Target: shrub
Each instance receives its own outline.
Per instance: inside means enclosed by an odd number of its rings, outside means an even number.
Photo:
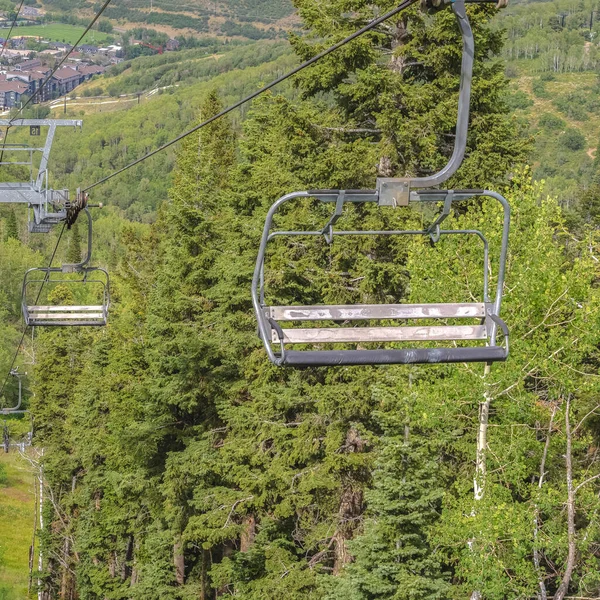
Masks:
[[[549,96],[545,86],[545,82],[540,79],[535,79],[532,84],[532,90],[535,96],[539,98],[548,98]]]
[[[572,128],[568,128],[560,137],[559,141],[562,146],[572,151],[578,151],[584,149],[586,144],[586,140],[583,134],[579,130]]]
[[[539,120],[539,126],[542,127],[553,130],[558,130],[563,129],[566,125],[565,121],[559,117],[551,113],[543,113]]]
[[[520,90],[518,90],[513,93],[508,95],[506,101],[508,105],[512,110],[521,109],[526,109],[533,105],[533,102],[527,94]]]

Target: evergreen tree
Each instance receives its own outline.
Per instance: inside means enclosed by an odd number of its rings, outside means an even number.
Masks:
[[[13,208],[11,208],[6,218],[5,223],[4,242],[13,239],[18,240],[18,224],[15,212]]]
[[[180,152],[170,201],[159,224],[163,241],[161,247],[162,263],[156,274],[155,285],[148,307],[148,360],[155,377],[151,387],[153,420],[173,424],[166,426],[164,448],[183,451],[194,438],[220,424],[215,405],[221,396],[220,389],[226,379],[235,377],[222,363],[235,350],[219,338],[211,310],[214,300],[207,295],[206,290],[219,283],[212,278],[211,268],[227,241],[214,233],[219,218],[225,231],[231,226],[227,222],[228,213],[223,199],[230,185],[229,176],[234,160],[234,139],[228,119],[222,119],[187,139]],[[178,459],[174,457],[168,466],[170,475],[164,486],[164,492],[172,508],[164,515],[169,525],[157,530],[156,536],[171,537],[172,553],[170,575],[173,585],[183,586],[194,563],[204,564],[204,552],[186,552],[182,537],[192,510],[191,499],[194,487],[180,483],[182,478],[187,481],[199,469],[186,462],[181,472]],[[215,93],[210,93],[202,105],[200,118],[205,119],[221,110],[221,104]],[[203,571],[201,586],[208,585],[207,568],[199,566]],[[201,475],[196,475],[196,485],[202,485]],[[213,560],[218,560],[219,546],[214,551]]]
[[[433,173],[443,166],[452,152],[454,128],[456,121],[461,53],[460,35],[452,12],[446,8],[430,16],[415,8],[401,13],[317,64],[300,77],[300,86],[306,97],[332,93],[335,101],[330,117],[343,141],[360,134],[377,143],[379,156],[378,173],[382,176],[421,176]],[[520,135],[503,99],[508,86],[502,62],[497,59],[503,47],[503,32],[489,25],[494,10],[484,7],[467,7],[474,33],[476,47],[471,119],[466,161],[449,187],[479,187],[484,181],[489,187],[502,181],[513,167],[522,163],[530,148],[530,143]],[[309,37],[292,36],[292,44],[301,58],[306,59],[356,30],[376,14],[385,12],[396,5],[392,2],[372,3],[362,0],[353,3],[351,13],[345,0],[295,0]]]
[[[440,483],[445,474],[439,459],[440,451],[448,440],[444,438],[444,432],[430,427],[419,416],[420,406],[406,381],[406,377],[391,376],[379,384],[376,393],[386,408],[375,415],[381,422],[383,433],[373,474],[373,486],[366,493],[366,519],[362,533],[349,545],[355,560],[346,568],[343,578],[323,583],[330,591],[327,598],[345,598],[349,600],[391,598],[398,600],[433,599],[447,598],[450,589],[448,574],[443,572],[442,557],[436,553],[429,541],[430,530],[439,518],[444,490]],[[408,389],[408,396],[398,398],[398,390]]]
[[[73,226],[72,225],[71,232],[66,259],[68,263],[72,264],[76,264],[81,262],[82,257],[81,242],[81,238],[79,230],[79,223],[77,220]]]

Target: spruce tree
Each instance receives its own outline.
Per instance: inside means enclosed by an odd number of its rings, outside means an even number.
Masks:
[[[342,597],[352,600],[394,599],[399,600],[430,600],[446,598],[450,588],[448,573],[444,573],[442,558],[436,554],[429,540],[429,531],[439,518],[444,490],[440,482],[445,475],[440,459],[440,452],[446,440],[444,433],[428,426],[419,413],[421,408],[406,377],[392,376],[378,384],[376,394],[385,406],[385,411],[378,411],[374,416],[381,423],[383,435],[373,473],[373,486],[366,493],[366,518],[362,532],[349,546],[355,560],[346,568],[342,577],[336,580],[324,582],[324,587],[331,590],[327,597],[333,599]],[[406,396],[397,394],[402,389],[407,390]]]
[[[66,259],[68,263],[72,264],[76,264],[81,262],[82,257],[81,242],[81,238],[79,230],[79,223],[77,220],[72,227]]]
[[[5,242],[11,239],[18,240],[18,224],[15,212],[13,208],[11,208],[8,213],[5,222],[4,240]]]
[[[231,232],[224,199],[230,185],[229,176],[234,160],[234,138],[229,120],[223,119],[187,139],[182,146],[169,203],[164,209],[158,226],[161,236],[161,264],[157,270],[153,292],[148,305],[147,329],[148,333],[148,362],[155,375],[151,387],[153,420],[167,424],[163,432],[165,449],[178,449],[187,457],[187,447],[194,438],[221,424],[215,407],[221,397],[220,389],[225,379],[235,377],[221,364],[232,350],[217,333],[220,327],[211,311],[215,300],[207,295],[207,290],[220,283],[212,278],[211,268],[227,243],[225,235],[217,236],[216,231],[218,218],[223,221],[222,228]],[[186,552],[186,541],[181,539],[193,511],[191,500],[195,485],[203,486],[200,467],[184,460],[183,471],[180,458],[173,456],[172,464],[167,465],[170,475],[163,491],[172,509],[167,510],[167,525],[155,532],[158,537],[170,537],[172,555],[170,563],[179,565],[171,570],[172,584],[183,588],[193,564],[205,560],[203,550]],[[216,93],[210,93],[202,104],[200,118],[205,119],[221,111],[221,104]],[[207,568],[203,569],[201,586],[208,585]],[[214,551],[214,561],[222,550],[217,546]]]
[[[461,54],[460,36],[453,13],[446,7],[432,15],[426,15],[416,8],[406,10],[317,64],[300,77],[300,87],[306,98],[328,93],[333,96],[332,121],[339,124],[332,133],[347,142],[359,135],[377,143],[379,153],[378,172],[380,176],[421,176],[433,173],[444,165],[452,151],[454,128],[456,121]],[[522,163],[530,148],[529,142],[520,135],[503,99],[508,83],[499,57],[503,44],[503,31],[488,24],[495,11],[489,7],[468,7],[476,44],[471,120],[466,161],[449,187],[477,187],[485,183],[489,186],[502,181],[513,167]],[[371,19],[395,6],[394,2],[373,3],[362,0],[352,3],[351,13],[343,0],[295,0],[308,36],[292,36],[292,44],[300,57],[305,59],[353,32]]]

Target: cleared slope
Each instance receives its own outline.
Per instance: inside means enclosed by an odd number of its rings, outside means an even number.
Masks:
[[[27,598],[27,594],[29,570],[29,548],[31,543],[34,514],[34,498],[33,477],[29,469],[29,465],[19,456],[17,452],[12,449],[9,455],[0,450],[0,464],[6,468],[7,477],[6,485],[0,486],[0,544],[2,555],[0,563],[0,597],[4,600],[21,600]]]

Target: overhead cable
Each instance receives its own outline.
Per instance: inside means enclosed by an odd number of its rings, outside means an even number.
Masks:
[[[68,51],[61,61],[55,67],[48,76],[27,101],[19,110],[15,116],[11,118],[10,123],[12,123],[37,96],[70,56],[83,40],[111,2],[113,0],[105,0],[104,4],[86,28],[83,33],[72,48]]]
[[[108,181],[170,147],[192,134],[231,112],[307,68],[311,66],[323,58],[375,28],[379,25],[412,5],[417,0],[405,0],[402,4],[374,20],[344,39],[311,58],[289,72],[278,78],[256,91],[240,100],[208,119],[147,154],[85,188],[83,191],[86,192]]]
[[[0,390],[0,398],[1,398],[5,390],[10,374],[14,367],[20,350],[25,338],[27,331],[27,326],[24,325],[22,336],[15,353],[10,367],[8,373]],[[63,226],[49,262],[48,269],[51,268],[58,250],[62,238],[67,224],[63,224]],[[44,285],[48,279],[49,275],[49,271],[46,275],[44,280],[41,285],[36,298],[35,305],[39,302]]]

